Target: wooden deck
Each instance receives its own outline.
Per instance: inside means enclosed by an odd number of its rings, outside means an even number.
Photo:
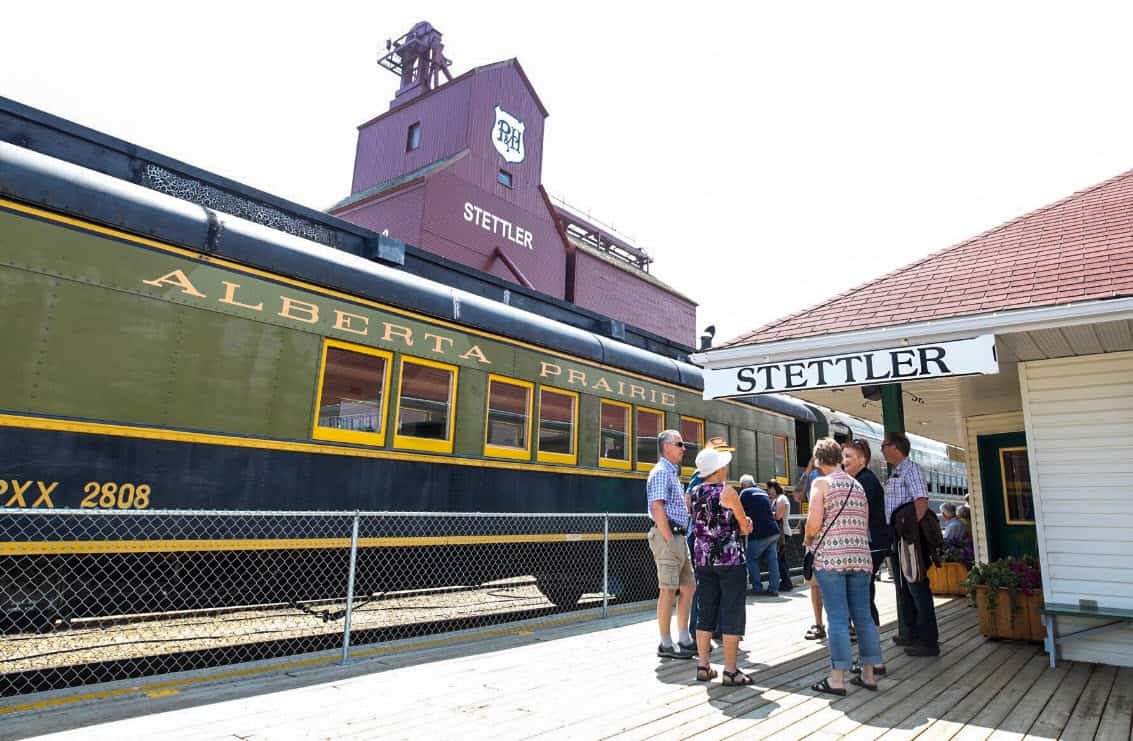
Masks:
[[[471,641],[445,643],[382,655],[347,667],[323,666],[161,692],[138,691],[124,697],[90,700],[49,710],[19,712],[0,718],[0,738],[21,738],[52,732],[54,738],[111,739],[150,737],[241,739],[292,738],[481,738],[598,739],[694,738],[1011,739],[1021,738],[1130,739],[1133,712],[1133,670],[1065,662],[1052,671],[1040,646],[985,641],[976,630],[976,613],[960,600],[938,600],[943,654],[935,659],[909,659],[891,645],[892,624],[884,630],[889,671],[876,694],[852,686],[846,699],[817,696],[807,686],[824,675],[828,657],[825,647],[801,638],[810,621],[806,591],[800,590],[777,601],[748,599],[748,634],[740,662],[758,678],[755,688],[731,688],[694,682],[694,662],[657,659],[653,654],[657,640],[651,611],[636,611],[603,620],[587,620],[549,627],[529,626]],[[878,585],[884,623],[894,619],[892,586]]]

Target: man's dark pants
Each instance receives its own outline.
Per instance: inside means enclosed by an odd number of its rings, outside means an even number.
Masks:
[[[879,613],[876,603],[876,589],[877,579],[881,566],[885,561],[890,552],[881,550],[883,551],[871,551],[872,563],[872,571],[870,583],[870,611],[876,626],[880,626]]]
[[[785,541],[781,538],[780,542],[777,549],[777,555],[779,563],[779,568],[780,580],[779,591],[788,591],[793,589],[793,583],[789,574],[786,553]]]
[[[913,643],[933,647],[937,646],[939,637],[932,593],[928,580],[915,583],[906,582],[899,567],[895,569],[894,580],[896,591],[898,619],[898,636]]]

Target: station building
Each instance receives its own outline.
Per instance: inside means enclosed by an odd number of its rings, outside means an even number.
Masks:
[[[966,448],[977,561],[1030,554],[1040,559],[1044,603],[1067,608],[1057,622],[1058,635],[1080,634],[1059,644],[1058,657],[1133,667],[1133,499],[1126,494],[1133,476],[1133,174],[1132,170],[857,287],[814,308],[787,316],[692,357],[705,369],[705,398],[777,391],[884,423],[887,430],[913,432]]]
[[[695,339],[695,302],[651,275],[649,254],[614,231],[549,196],[541,178],[547,109],[516,58],[482,66],[452,78],[439,31],[421,22],[396,42],[378,63],[400,76],[400,85],[387,111],[360,125],[351,193],[330,209],[331,214],[447,259],[598,313],[625,325],[652,333],[691,350]]]

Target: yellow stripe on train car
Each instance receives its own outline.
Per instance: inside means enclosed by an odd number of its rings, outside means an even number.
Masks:
[[[69,555],[190,552],[324,549],[349,549],[351,538],[282,538],[278,539],[196,539],[85,541],[37,541],[0,543],[0,556]],[[381,537],[359,538],[359,548],[421,547],[526,543],[601,542],[604,536],[600,533],[547,533],[518,535],[460,535],[417,537]],[[646,537],[645,533],[609,533],[610,541],[638,540]]]

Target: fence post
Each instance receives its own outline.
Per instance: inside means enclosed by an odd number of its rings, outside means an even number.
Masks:
[[[345,664],[348,660],[350,643],[352,614],[359,528],[360,516],[356,510],[353,521],[350,551],[346,609],[345,611],[343,649],[341,663]]]
[[[603,522],[604,527],[603,538],[603,588],[602,611],[603,617],[608,617],[609,577],[609,515],[605,512]]]

